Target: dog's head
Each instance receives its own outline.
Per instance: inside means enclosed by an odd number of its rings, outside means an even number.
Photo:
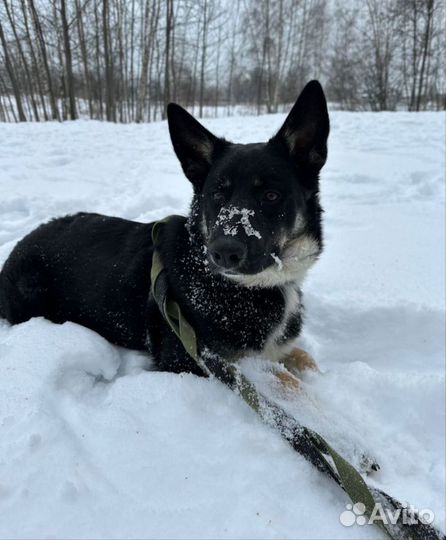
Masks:
[[[245,144],[234,144],[213,135],[180,106],[171,103],[168,108],[168,123],[173,146],[185,174],[193,185],[192,224],[202,234],[210,269],[243,285],[269,287],[302,280],[307,269],[314,263],[322,249],[321,212],[318,197],[319,172],[326,160],[329,123],[326,101],[322,88],[316,80],[306,85],[278,133],[265,143]]]

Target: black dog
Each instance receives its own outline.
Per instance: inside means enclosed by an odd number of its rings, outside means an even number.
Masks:
[[[213,135],[178,105],[170,104],[168,110],[169,129],[174,149],[186,176],[192,182],[194,193],[189,218],[174,218],[163,229],[160,253],[168,274],[170,293],[196,331],[200,346],[231,361],[252,351],[273,359],[283,359],[292,349],[302,323],[301,283],[308,268],[315,262],[322,249],[321,212],[318,196],[319,172],[326,160],[329,123],[325,97],[320,84],[313,80],[304,89],[279,132],[268,143],[234,144]],[[150,272],[153,249],[151,234],[152,225],[94,214],[80,213],[54,220],[39,227],[19,242],[6,262],[0,275],[0,315],[15,325],[40,315],[54,322],[74,321],[94,330],[112,342],[125,347],[150,350],[159,369],[177,372],[201,372],[162,317],[150,291]]]

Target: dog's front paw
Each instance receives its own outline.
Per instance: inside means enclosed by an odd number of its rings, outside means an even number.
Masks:
[[[283,359],[283,363],[288,370],[302,372],[306,370],[310,370],[318,372],[320,371],[315,361],[310,354],[302,349],[296,347]]]

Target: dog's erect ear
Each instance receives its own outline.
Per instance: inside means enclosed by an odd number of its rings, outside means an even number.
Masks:
[[[210,168],[218,152],[222,151],[228,143],[222,139],[217,138],[203,126],[191,115],[186,110],[174,103],[170,103],[167,108],[167,115],[170,135],[174,150],[180,162],[186,176],[196,188],[201,188],[208,174]]]
[[[327,140],[329,132],[329,120],[326,99],[319,81],[313,80],[306,85],[278,133],[271,139],[270,144],[278,144],[285,145],[291,157],[297,162],[318,172],[325,163],[327,155]]]

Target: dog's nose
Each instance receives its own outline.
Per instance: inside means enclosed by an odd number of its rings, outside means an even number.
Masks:
[[[208,248],[213,261],[218,266],[227,269],[234,269],[241,265],[246,257],[247,250],[245,245],[241,242],[233,238],[227,237],[220,237],[213,241]]]

